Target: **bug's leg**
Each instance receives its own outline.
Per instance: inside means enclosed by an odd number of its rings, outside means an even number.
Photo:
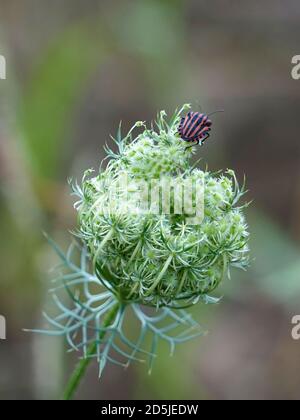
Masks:
[[[185,148],[185,150],[192,148],[195,144],[192,143],[191,145]],[[197,142],[197,144],[198,144],[198,143]]]
[[[204,137],[202,141],[201,139],[201,145],[203,145],[206,140],[210,137],[210,133],[207,133],[205,137]]]
[[[200,139],[199,137],[195,137],[191,142],[193,143],[185,149],[193,148],[191,147],[195,146],[199,145]]]
[[[199,140],[200,140],[199,136],[196,136],[192,138],[188,140],[186,140],[192,143],[190,146],[186,147],[186,149],[188,149],[194,147],[192,146],[199,145]],[[194,143],[195,142],[197,143]]]
[[[193,145],[189,147],[191,147],[196,146],[194,145],[198,146],[200,142],[200,138],[201,137],[197,136],[192,140],[197,143],[191,144]]]

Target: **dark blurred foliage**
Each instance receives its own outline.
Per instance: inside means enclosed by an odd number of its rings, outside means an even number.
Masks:
[[[298,399],[300,387],[298,371],[300,363],[300,343],[291,339],[291,317],[300,311],[300,268],[299,251],[300,229],[300,144],[298,140],[300,83],[291,79],[291,57],[299,52],[300,5],[298,0],[254,0],[250,2],[182,0],[140,0],[136,1],[56,0],[0,0],[0,51],[7,59],[7,81],[0,81],[0,256],[1,276],[0,313],[7,317],[8,340],[0,343],[0,398],[57,398],[76,358],[66,354],[62,340],[33,336],[22,332],[22,328],[40,326],[42,308],[48,305],[49,269],[56,262],[55,257],[42,235],[43,230],[48,232],[65,248],[69,242],[68,232],[76,223],[66,179],[71,176],[79,178],[87,167],[97,168],[103,156],[102,146],[116,130],[121,119],[125,130],[137,120],[151,121],[159,109],[170,111],[187,101],[207,112],[224,107],[226,114],[215,114],[212,139],[197,153],[211,169],[235,168],[241,180],[245,172],[250,191],[248,196],[254,203],[248,213],[251,233],[253,262],[248,273],[235,273],[219,293],[225,297],[217,307],[197,307],[192,311],[211,334],[181,348],[172,359],[163,347],[151,377],[142,365],[125,371],[113,366],[109,367],[102,380],[98,382],[96,366],[92,365],[77,398],[101,399],[166,398],[201,398],[218,399],[277,398]]]

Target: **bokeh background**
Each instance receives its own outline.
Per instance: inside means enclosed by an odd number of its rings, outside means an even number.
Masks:
[[[71,176],[79,178],[87,167],[97,167],[103,156],[103,145],[116,130],[121,119],[126,129],[137,120],[152,120],[159,109],[171,112],[181,103],[189,102],[207,112],[224,107],[226,112],[215,116],[212,138],[198,152],[210,169],[235,168],[241,180],[246,173],[249,195],[255,202],[247,212],[251,232],[252,264],[248,273],[235,272],[218,293],[225,296],[221,304],[213,307],[196,306],[195,315],[210,332],[209,336],[182,346],[171,359],[166,348],[162,348],[151,377],[145,367],[135,365],[126,371],[110,365],[99,383],[97,376],[97,366],[92,364],[76,398],[102,399],[298,399],[300,395],[300,342],[291,338],[291,317],[300,313],[300,119],[300,83],[291,78],[291,57],[299,53],[300,25],[300,4],[298,0],[231,1],[227,0],[100,0],[0,0],[0,51],[7,59],[7,80],[0,82],[0,313],[7,318],[7,341],[0,341],[0,399],[57,399],[77,358],[66,353],[64,340],[26,334],[21,329],[41,326],[43,309],[48,302],[49,268],[58,260],[41,233],[45,230],[65,249],[70,239],[68,231],[74,227],[76,220],[66,180]]]

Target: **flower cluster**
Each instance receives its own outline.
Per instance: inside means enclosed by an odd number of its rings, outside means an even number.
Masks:
[[[181,112],[176,113],[170,122],[166,121],[166,116],[163,111],[158,117],[157,124],[158,130],[146,128],[141,122],[136,125],[143,126],[143,132],[133,138],[133,130],[123,139],[119,131],[116,141],[118,148],[117,153],[107,148],[108,155],[111,159],[106,169],[93,177],[85,176],[80,191],[80,200],[76,205],[79,218],[79,227],[78,234],[86,245],[93,261],[95,273],[105,282],[106,286],[124,303],[135,302],[158,307],[164,306],[179,307],[195,303],[197,299],[208,300],[208,295],[214,291],[232,266],[244,268],[248,262],[248,232],[242,209],[237,203],[244,193],[244,188],[240,188],[233,171],[229,170],[224,174],[219,173],[215,174],[190,166],[190,159],[194,150],[178,137],[177,130]],[[136,186],[143,180],[143,186],[163,177],[176,179],[176,184],[201,182],[202,186],[204,216],[199,224],[190,224],[188,215],[183,212],[176,214],[177,200],[181,200],[181,195],[172,194],[169,212],[139,211],[139,206],[145,211],[145,206],[140,203],[149,197],[140,193],[138,205],[136,197]],[[116,191],[116,185],[124,178],[130,180],[126,188],[120,188],[111,199],[111,192]],[[124,209],[124,201],[128,204]]]
[[[137,123],[126,136],[122,137],[120,127],[116,139],[117,151],[105,146],[109,163],[95,175],[91,169],[85,173],[81,185],[72,184],[73,192],[78,198],[75,207],[78,213],[78,228],[74,234],[81,239],[73,243],[65,255],[54,242],[50,240],[61,260],[61,268],[52,291],[58,314],[52,316],[44,315],[51,327],[47,330],[35,330],[53,336],[65,336],[71,350],[82,351],[84,357],[71,379],[65,395],[68,399],[73,393],[88,363],[93,357],[98,360],[100,375],[108,361],[127,367],[131,361],[148,359],[150,371],[156,355],[158,339],[167,342],[172,353],[177,344],[203,334],[202,329],[185,309],[199,301],[212,304],[219,300],[210,295],[229,273],[230,267],[246,268],[248,261],[248,230],[239,200],[245,194],[244,185],[240,188],[233,170],[228,170],[224,173],[212,173],[191,164],[191,158],[197,149],[189,146],[178,136],[177,129],[182,114],[190,107],[186,105],[168,121],[163,111],[158,116],[155,128],[148,129],[143,123]],[[127,338],[127,312],[132,312],[139,327],[135,329],[137,338]],[[144,350],[145,336],[152,337],[151,350]],[[66,299],[59,296],[63,289],[71,300],[70,305],[66,305]],[[80,254],[79,266],[74,258],[76,249]],[[134,136],[136,128],[142,128],[141,133]]]

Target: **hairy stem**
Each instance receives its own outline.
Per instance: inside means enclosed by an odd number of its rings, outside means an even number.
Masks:
[[[95,354],[97,350],[97,342],[93,342],[90,346],[87,351],[86,357],[81,360],[75,368],[65,389],[62,400],[71,400],[75,393],[86,371],[88,366],[92,359],[91,356]],[[104,320],[103,324],[103,328],[109,327],[115,319],[120,307],[120,303],[116,303],[111,309]],[[99,340],[103,340],[107,331],[104,330],[99,333]]]

